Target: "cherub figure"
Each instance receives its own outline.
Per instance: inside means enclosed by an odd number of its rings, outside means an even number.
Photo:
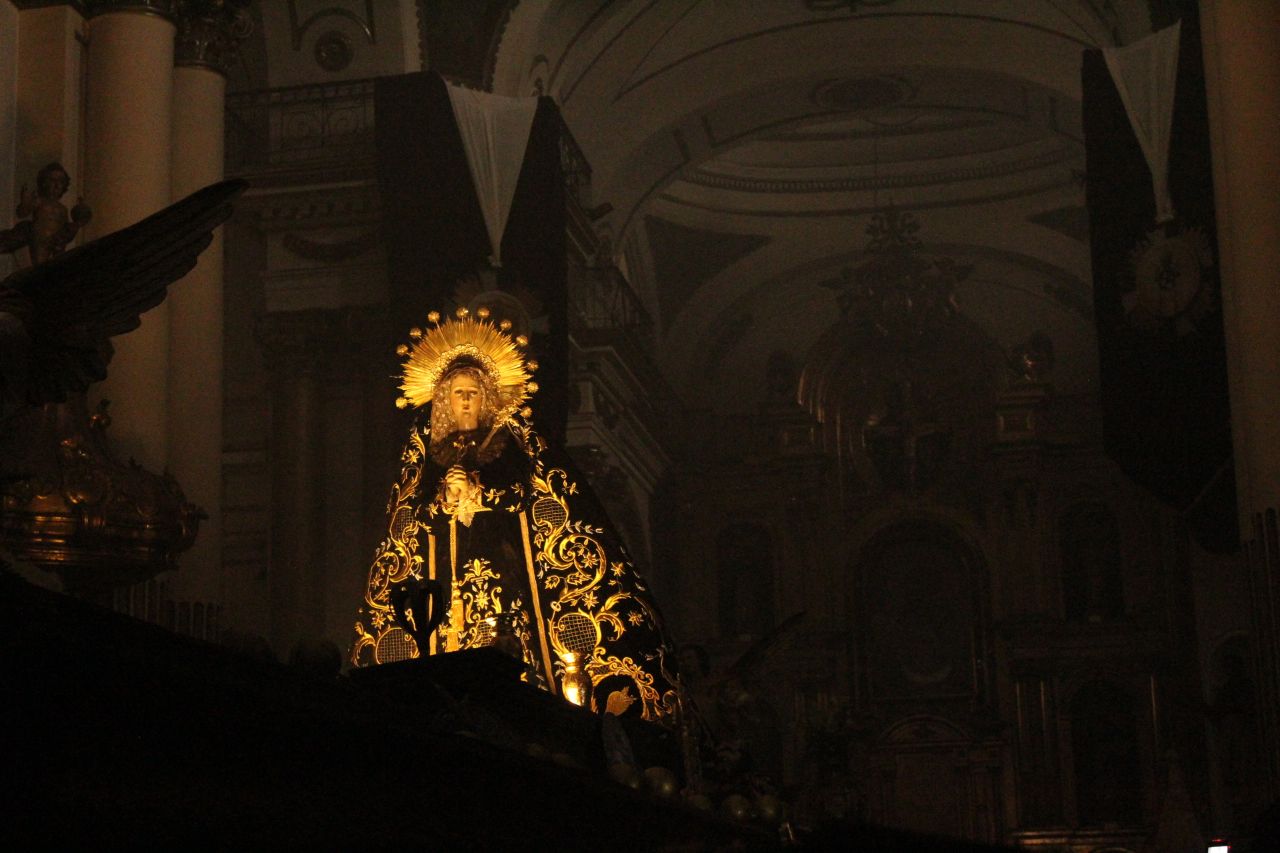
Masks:
[[[16,214],[20,221],[14,228],[0,232],[0,250],[13,253],[24,246],[28,249],[31,266],[38,265],[62,253],[81,228],[91,220],[92,211],[82,198],[69,212],[61,200],[69,188],[70,180],[69,173],[56,161],[40,169],[37,175],[37,191],[34,197],[25,185],[22,189]]]

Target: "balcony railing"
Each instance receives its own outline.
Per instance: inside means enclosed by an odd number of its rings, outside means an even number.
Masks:
[[[567,195],[584,210],[589,209],[590,197],[591,168],[586,158],[567,125],[564,125],[562,119],[562,129],[560,138],[561,164]]]
[[[582,330],[620,332],[629,335],[638,346],[647,352],[652,345],[653,324],[649,314],[623,275],[615,267],[578,267],[571,265],[569,285],[570,316],[571,328]]]
[[[237,175],[343,166],[348,173],[351,167],[372,169],[374,162],[374,80],[364,80],[252,91],[228,95],[226,115],[227,171]]]
[[[374,135],[374,79],[366,79],[329,84],[316,84],[228,94],[226,112],[227,171],[232,175],[250,175],[264,172],[340,168],[343,174],[372,170],[375,160]],[[584,210],[589,205],[590,165],[567,126],[563,126],[560,142],[561,166],[568,196]]]

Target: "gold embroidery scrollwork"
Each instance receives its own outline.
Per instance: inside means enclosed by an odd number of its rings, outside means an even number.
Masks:
[[[589,677],[592,691],[590,706],[595,710],[603,699],[595,696],[595,688],[606,679],[621,676],[634,684],[642,704],[642,718],[653,721],[669,719],[675,708],[675,690],[660,693],[654,685],[654,675],[632,657],[610,654],[606,644],[620,640],[630,627],[646,627],[659,634],[658,620],[647,604],[622,587],[624,560],[611,559],[599,536],[604,531],[573,519],[566,497],[578,491],[564,470],[557,468],[543,474],[539,466],[532,479],[534,543],[537,548],[538,579],[543,588],[558,595],[548,605],[551,612],[550,640],[558,659],[554,671],[563,681],[581,671]],[[665,650],[660,645],[653,657],[659,672],[671,684],[677,683],[665,669]],[[616,690],[606,699],[617,708],[629,704],[624,690]],[[624,620],[619,610],[624,603],[636,604]],[[603,628],[607,624],[611,635],[606,640]],[[603,596],[607,589],[617,590]]]
[[[416,659],[420,652],[409,636],[396,626],[391,600],[391,586],[411,578],[421,579],[422,556],[418,552],[418,537],[420,524],[415,515],[413,502],[422,478],[422,461],[426,454],[427,429],[413,429],[402,458],[404,463],[397,483],[393,486],[388,504],[388,533],[376,550],[364,597],[369,626],[356,622],[356,638],[350,653],[351,664],[360,665],[371,654],[380,659],[395,659],[395,653]]]

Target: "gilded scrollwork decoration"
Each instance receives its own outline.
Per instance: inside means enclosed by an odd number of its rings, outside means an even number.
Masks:
[[[361,666],[485,646],[498,646],[525,663],[524,680],[600,713],[635,714],[648,720],[674,724],[681,697],[674,661],[660,615],[626,551],[568,464],[536,434],[527,400],[538,388],[532,377],[538,366],[524,355],[528,340],[481,307],[472,315],[463,307],[453,319],[429,314],[430,328],[410,330],[410,342],[397,350],[406,361],[398,406],[421,410],[401,456],[402,469],[387,507],[388,529],[374,556],[351,650],[351,663]],[[398,597],[433,583],[445,589],[447,615],[433,632],[418,631],[398,614],[406,612]]]

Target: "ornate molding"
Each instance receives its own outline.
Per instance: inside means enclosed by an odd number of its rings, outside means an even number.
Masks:
[[[86,16],[86,0],[10,0],[14,7],[20,11],[43,8],[52,6],[63,5],[71,7],[82,16]]]
[[[908,174],[822,179],[776,179],[741,177],[696,170],[682,179],[690,183],[713,188],[758,193],[803,193],[865,191],[936,185],[1002,177],[1052,166],[1079,159],[1078,152],[1068,147],[1032,156],[994,164]]]
[[[314,25],[324,20],[332,18],[344,19],[352,23],[362,31],[369,44],[377,44],[376,22],[373,0],[364,0],[364,14],[360,15],[349,8],[339,5],[329,5],[313,12],[305,17],[299,9],[297,0],[288,0],[291,45],[293,50],[298,51],[302,49],[303,39],[307,31]],[[416,14],[421,15],[420,7]]]
[[[226,75],[239,57],[239,43],[251,33],[253,26],[248,10],[249,0],[174,0],[173,7],[176,14],[175,65],[179,67],[205,67]]]
[[[245,196],[237,211],[237,216],[266,232],[295,232],[307,228],[356,226],[375,226],[381,223],[381,207],[376,186],[371,182],[355,182],[341,186],[330,188]]]
[[[860,7],[871,8],[877,8],[891,5],[896,0],[805,0],[805,6],[809,11],[818,12],[832,12],[847,11],[854,14],[860,11]]]
[[[303,259],[330,264],[336,264],[351,260],[372,250],[381,244],[382,234],[378,231],[370,231],[350,239],[325,242],[311,240],[295,232],[289,231],[282,234],[282,245],[293,254]]]
[[[86,18],[93,18],[100,15],[121,12],[129,12],[156,15],[171,21],[175,20],[175,8],[178,0],[84,0],[83,5]]]

